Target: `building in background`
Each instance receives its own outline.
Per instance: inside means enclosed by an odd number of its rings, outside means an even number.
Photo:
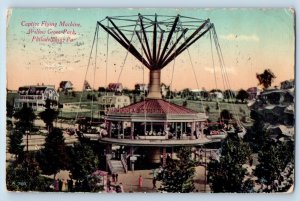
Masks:
[[[261,90],[259,88],[255,87],[251,87],[247,89],[247,93],[249,94],[248,100],[249,98],[249,100],[256,99],[259,94],[260,96]]]
[[[123,86],[122,83],[109,83],[108,88],[109,91],[120,92],[123,90]]]
[[[35,111],[40,111],[44,110],[45,102],[47,99],[51,100],[53,106],[57,107],[59,99],[59,95],[56,91],[54,85],[43,85],[45,84],[39,85],[40,84],[36,85],[24,86],[18,88],[18,97],[14,102],[14,109],[18,110],[22,108],[24,104],[27,104],[27,106],[32,108]]]
[[[135,85],[135,90],[139,92],[148,92],[148,84],[138,83],[136,84]]]
[[[294,88],[295,84],[295,83],[294,79],[289,79],[291,80],[287,80],[280,83],[280,89],[290,89]]]
[[[98,98],[98,103],[100,112],[103,112],[107,110],[108,109],[113,108],[117,108],[117,109],[130,105],[130,97],[125,95],[105,95]]]
[[[61,81],[59,85],[59,89],[58,90],[66,93],[74,91],[73,90],[73,85],[71,81]]]

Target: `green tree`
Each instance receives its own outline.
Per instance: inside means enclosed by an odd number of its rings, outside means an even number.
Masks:
[[[219,92],[222,93],[222,90],[218,89],[214,89],[210,90],[210,94],[211,93]]]
[[[182,90],[181,94],[181,98],[186,98],[191,95],[191,92],[189,88],[186,88]]]
[[[259,163],[256,167],[254,174],[254,175],[258,177],[259,182],[264,184],[268,186],[272,185],[273,181],[279,179],[279,177],[284,170],[287,164],[291,162],[294,163],[294,143],[291,141],[284,142],[278,141],[276,142],[272,140],[265,144],[261,150],[258,155],[258,159]]]
[[[205,110],[205,111],[208,115],[210,113],[210,109],[209,105],[206,105]]]
[[[98,90],[98,92],[106,92],[106,91],[105,87],[99,87]]]
[[[253,183],[250,181],[244,181],[246,169],[241,166],[246,163],[249,158],[251,153],[250,148],[247,143],[243,142],[240,138],[235,135],[226,137],[222,144],[221,151],[221,155],[220,160],[212,160],[208,165],[208,181],[212,191],[215,192],[252,192],[253,188]]]
[[[252,110],[250,115],[254,122],[251,128],[247,129],[247,132],[245,136],[244,137],[244,141],[248,142],[253,152],[257,153],[258,151],[262,149],[263,146],[271,140],[264,127],[265,127],[265,124],[261,115],[256,112]]]
[[[36,118],[36,116],[33,111],[32,108],[28,107],[27,108],[27,104],[23,104],[23,107],[18,111],[13,114],[13,117],[18,120],[17,121],[15,124],[16,125],[16,129],[20,131],[21,131],[24,135],[26,131],[31,131],[31,130],[33,126],[33,122]]]
[[[280,159],[278,156],[278,151],[276,146],[273,141],[264,146],[263,149],[259,152],[258,157],[259,163],[256,167],[256,169],[254,173],[258,178],[260,183],[266,184],[267,185],[271,185],[273,181],[279,177],[281,170],[279,167],[280,165]]]
[[[247,99],[248,99],[249,95],[247,92],[248,91],[246,91],[242,89],[238,91],[238,95],[237,93],[236,99],[241,100],[242,103],[244,103],[244,100]]]
[[[235,98],[235,94],[232,90],[228,89],[226,90],[225,90],[223,94],[224,94],[224,99],[230,99]]]
[[[230,111],[225,109],[221,111],[220,116],[221,121],[224,121],[225,124],[228,124],[229,122],[229,120],[233,119],[233,115],[229,112]]]
[[[17,130],[14,129],[10,132],[9,137],[9,144],[8,149],[9,153],[17,155],[16,156],[18,160],[18,157],[23,155],[24,153],[24,145],[22,145],[23,137],[23,133]]]
[[[39,113],[40,118],[43,120],[46,125],[48,132],[52,132],[51,131],[53,127],[53,122],[57,117],[59,113],[59,112],[51,108],[51,100],[47,99],[46,101],[45,108],[47,108],[43,111]]]
[[[14,109],[12,105],[11,105],[9,101],[6,101],[6,116],[10,118],[13,116],[13,109]]]
[[[67,150],[62,131],[58,128],[53,128],[52,130],[47,136],[45,140],[44,147],[41,151],[38,158],[38,161],[43,172],[45,174],[49,175],[54,174],[54,178],[57,173],[61,170],[66,168],[68,163],[68,157]]]
[[[207,99],[209,97],[209,93],[206,91],[204,90],[200,92],[200,96],[205,99]]]
[[[158,180],[162,181],[162,185],[159,189],[159,190],[168,192],[179,193],[184,193],[193,192],[194,190],[194,182],[193,180],[195,172],[195,163],[190,157],[191,149],[189,148],[180,148],[177,154],[178,159],[170,159],[167,164],[166,166],[158,176]]]
[[[265,69],[263,73],[259,74],[257,72],[256,77],[258,79],[259,83],[259,85],[262,85],[264,89],[266,89],[271,86],[272,83],[276,77],[273,72],[269,69]]]
[[[35,191],[39,190],[42,184],[41,183],[39,178],[40,172],[39,174],[38,164],[35,160],[33,156],[28,156],[27,158],[20,163],[18,162],[20,161],[15,161],[8,165],[6,172],[6,181],[7,189],[10,191]]]
[[[72,174],[72,177],[77,180],[81,180],[85,179],[94,172],[97,168],[99,164],[99,161],[97,156],[94,152],[91,146],[85,142],[79,142],[74,144],[74,147],[71,148],[70,155],[70,164],[69,168]]]

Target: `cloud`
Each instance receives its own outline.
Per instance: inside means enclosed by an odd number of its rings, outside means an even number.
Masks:
[[[219,66],[215,66],[215,71],[213,67],[205,67],[204,70],[212,74],[216,73],[215,72],[217,73],[224,72],[224,69],[222,72]],[[232,67],[227,67],[225,68],[228,75],[229,74],[236,75],[237,73],[236,74],[236,69]]]
[[[260,40],[260,38],[256,35],[255,34],[249,35],[241,35],[233,34],[230,34],[226,35],[221,35],[220,38],[225,40],[232,41],[246,41],[259,42]]]

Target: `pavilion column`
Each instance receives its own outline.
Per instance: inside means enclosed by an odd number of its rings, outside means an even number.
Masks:
[[[111,137],[111,121],[108,121],[108,135],[110,139]]]
[[[112,154],[112,144],[107,144],[106,147],[106,154]]]
[[[108,161],[109,162],[111,160],[112,156],[112,144],[108,144],[107,143],[105,152],[106,154],[106,171],[110,170],[109,169]]]
[[[181,121],[180,125],[181,137],[183,133],[183,123]]]
[[[151,122],[150,125],[151,125],[151,129],[150,129],[153,136],[153,122]]]
[[[192,126],[191,131],[192,132],[191,134],[193,137],[195,130],[195,122],[192,122]]]
[[[203,137],[204,135],[204,122],[200,122],[200,129],[201,131],[200,136]]]
[[[166,147],[163,147],[163,150],[162,157],[163,155],[162,160],[162,166],[165,167],[166,165],[166,160],[167,156],[166,151]]]
[[[164,122],[164,131],[167,131],[168,126],[168,122]]]
[[[120,126],[121,128],[120,122],[117,122],[118,132],[118,140],[120,137]]]
[[[134,122],[131,122],[131,127],[130,138],[133,139],[134,139]]]
[[[130,167],[131,171],[134,171],[134,161],[132,160],[131,159],[132,156],[134,156],[134,147],[131,146],[130,149]]]

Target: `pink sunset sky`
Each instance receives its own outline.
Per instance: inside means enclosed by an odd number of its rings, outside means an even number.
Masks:
[[[69,80],[74,84],[75,90],[81,90],[83,85],[97,20],[101,20],[107,16],[116,16],[121,12],[125,15],[135,15],[139,13],[166,13],[173,15],[179,14],[196,17],[203,19],[209,18],[215,25],[223,55],[231,88],[235,90],[257,86],[256,73],[260,73],[267,68],[271,69],[276,76],[274,85],[278,85],[282,81],[294,78],[295,53],[294,19],[294,14],[292,10],[286,9],[195,9],[191,10],[187,9],[178,10],[173,9],[53,9],[16,9],[8,11],[7,38],[7,88],[13,90],[21,86],[41,83],[58,86],[60,81]],[[180,90],[184,88],[196,89],[201,88],[209,89],[216,88],[224,89],[220,67],[215,52],[211,53],[209,37],[205,36],[189,48],[196,75],[195,79],[188,52],[183,52],[175,61],[173,78],[172,79],[173,61],[162,70],[162,81],[168,85],[174,90]],[[101,29],[99,37],[97,58],[95,61],[95,51],[93,54],[86,78],[91,85],[96,89],[100,86],[105,86],[111,82],[121,82],[126,88],[133,88],[136,83],[148,83],[148,70],[138,61],[133,56],[129,55],[124,66],[121,74],[120,74],[127,51],[110,37],[108,48],[108,60],[107,57],[107,34]],[[76,35],[68,33],[57,33],[58,38],[69,38],[74,40],[60,44],[45,42],[37,42],[32,40],[32,36],[41,36],[40,34],[28,33],[30,29],[44,31],[63,31],[65,27],[55,27],[52,23],[63,21],[78,23],[79,27],[66,28],[75,31]],[[212,55],[214,56],[217,83],[215,83]],[[31,27],[24,24],[33,22],[39,23],[37,27]],[[43,21],[48,22],[50,26],[42,25]],[[106,64],[108,70],[106,78]]]

